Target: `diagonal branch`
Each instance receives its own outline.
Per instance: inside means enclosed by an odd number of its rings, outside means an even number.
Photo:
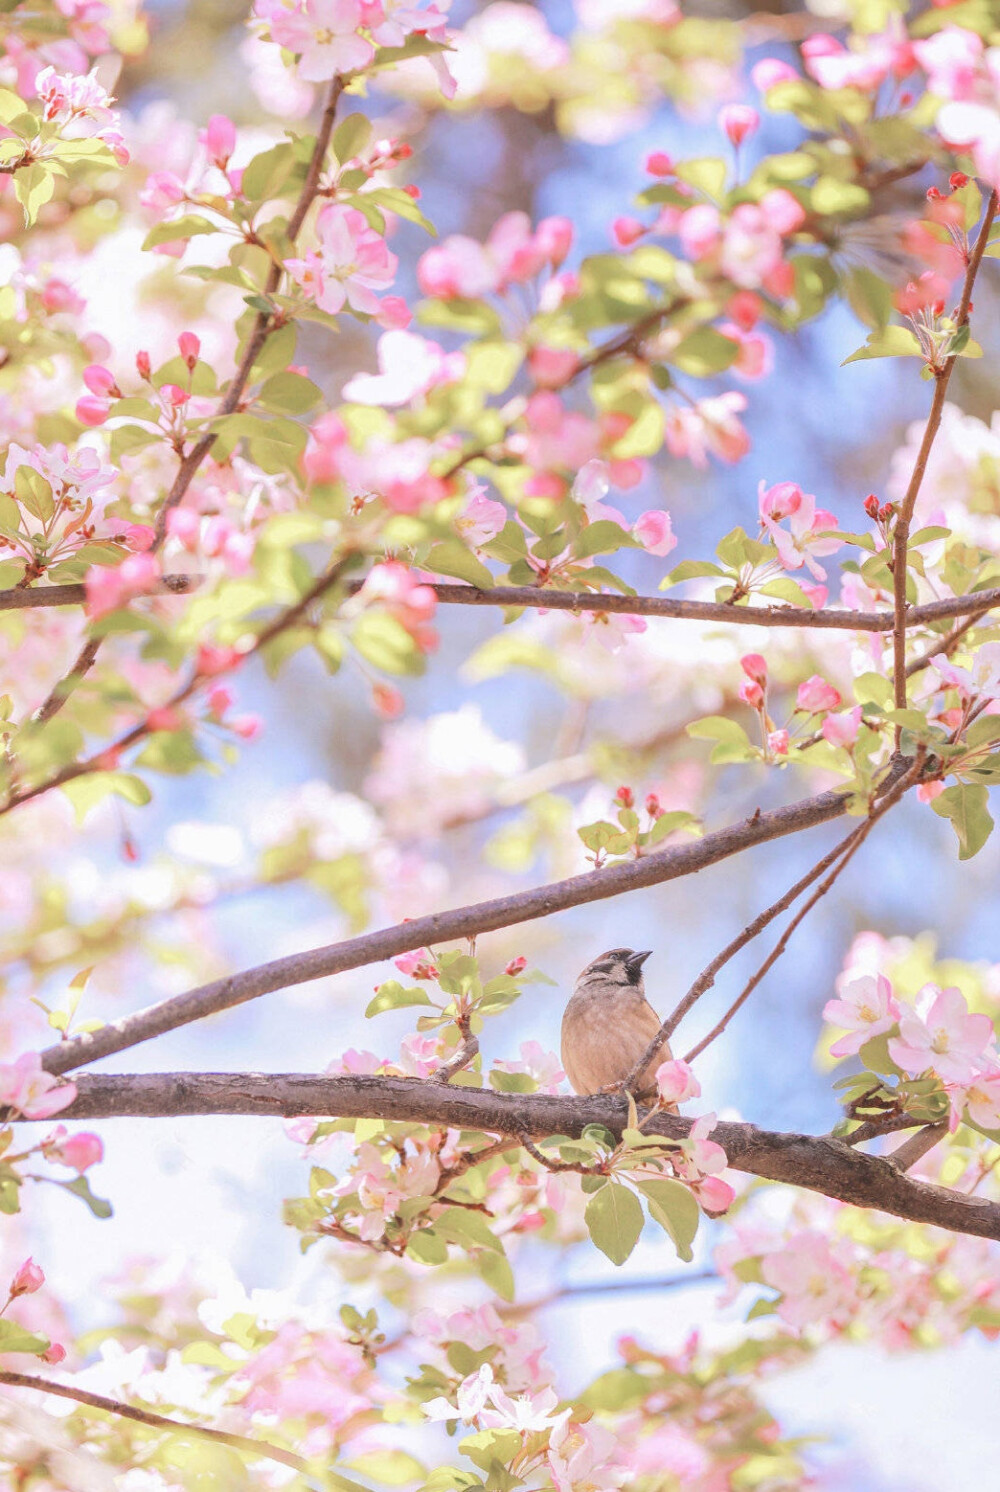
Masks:
[[[906,642],[907,619],[906,586],[910,524],[935,439],[941,423],[948,385],[957,360],[957,354],[951,354],[935,372],[935,389],[923,436],[906,493],[900,506],[893,533],[893,557],[892,561],[894,601],[893,656],[894,703],[897,709],[904,709],[907,703]],[[968,323],[972,292],[1000,201],[995,187],[991,192],[976,243],[969,260],[956,318],[956,331]],[[897,727],[897,746],[901,730]]]
[[[581,905],[690,875],[748,848],[835,819],[845,814],[851,794],[841,791],[830,791],[765,813],[759,810],[749,819],[689,843],[669,847],[640,858],[511,895],[415,919],[337,943],[294,954],[224,978],[153,1005],[48,1049],[43,1055],[43,1065],[52,1073],[62,1073],[155,1037],[183,1025],[278,990],[381,961],[424,946],[496,930]],[[887,781],[897,780],[898,769]]]
[[[269,1459],[301,1472],[309,1471],[309,1462],[284,1448],[254,1438],[170,1418],[76,1386],[8,1370],[0,1370],[0,1383],[16,1387],[31,1388],[47,1394],[71,1400],[151,1427],[213,1440],[258,1458]]]
[[[63,1118],[153,1117],[207,1114],[376,1118],[520,1137],[579,1136],[589,1124],[600,1124],[618,1139],[629,1122],[626,1100],[609,1096],[517,1095],[401,1077],[339,1076],[269,1073],[173,1073],[113,1075],[87,1073],[77,1078],[78,1096],[62,1113]],[[912,1179],[886,1158],[865,1154],[832,1137],[766,1131],[748,1123],[720,1122],[712,1132],[734,1170],[815,1191],[844,1202],[958,1232],[1000,1240],[1000,1204]],[[663,1113],[649,1117],[643,1131],[679,1140],[689,1134],[693,1120]]]

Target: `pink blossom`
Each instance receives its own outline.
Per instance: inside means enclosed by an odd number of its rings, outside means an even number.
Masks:
[[[310,251],[305,257],[286,260],[286,270],[324,312],[335,315],[347,304],[355,311],[370,315],[378,314],[379,303],[373,291],[388,288],[394,278],[398,261],[388,248],[382,236],[370,228],[360,211],[336,203],[328,203],[320,212],[316,226],[319,249]]]
[[[413,314],[405,300],[399,296],[384,296],[381,301],[378,313],[375,319],[379,325],[388,330],[406,330],[412,321]]]
[[[484,487],[477,485],[470,494],[462,511],[454,521],[455,528],[463,540],[473,548],[479,548],[488,543],[500,533],[508,519],[508,511],[504,503],[487,498]]]
[[[196,672],[203,677],[213,677],[234,669],[242,663],[244,656],[242,651],[235,647],[203,644],[198,647],[196,658]]]
[[[520,1061],[510,1061],[498,1060],[493,1064],[496,1069],[503,1072],[525,1074],[534,1079],[540,1092],[553,1094],[559,1091],[559,1086],[565,1076],[558,1059],[554,1053],[546,1051],[538,1041],[527,1041],[520,1044]]]
[[[746,454],[750,447],[749,436],[737,416],[746,408],[746,398],[742,393],[731,391],[715,397],[699,400],[694,407],[674,404],[668,408],[664,436],[666,445],[672,455],[689,458],[696,468],[703,469],[708,465],[707,457],[710,452],[726,462],[736,462]]]
[[[970,701],[974,699],[993,700],[1000,699],[1000,642],[989,642],[979,647],[973,657],[971,669],[965,669],[953,663],[947,654],[939,653],[932,658],[931,665],[939,675],[945,684],[957,690],[963,700]]]
[[[750,335],[745,332],[735,322],[724,322],[719,325],[719,331],[738,345],[739,351],[734,361],[730,365],[730,372],[746,381],[757,381],[770,373],[773,363],[773,348],[769,339],[762,334]]]
[[[433,954],[427,947],[407,952],[394,959],[395,967],[406,976],[421,979],[437,979],[438,973]]]
[[[65,1347],[57,1343],[52,1343],[40,1356],[41,1360],[50,1365],[57,1365],[65,1360],[67,1354]]]
[[[855,1055],[870,1038],[892,1028],[899,1016],[900,1009],[888,979],[882,974],[867,974],[846,982],[838,982],[839,998],[828,1001],[823,1010],[824,1019],[834,1025],[845,1028],[848,1033],[830,1046],[831,1054],[836,1057]]]
[[[894,1062],[912,1077],[931,1069],[944,1081],[962,1084],[968,1083],[982,1063],[984,1056],[994,1037],[993,1023],[987,1014],[969,1014],[966,999],[959,989],[952,987],[942,990],[932,984],[926,984],[917,996],[916,1009],[902,1006],[899,1022],[900,1036],[889,1040],[889,1051]]]
[[[842,704],[842,698],[838,690],[831,685],[817,673],[798,686],[796,701],[797,708],[811,714],[818,714],[837,709]]]
[[[754,710],[761,710],[764,705],[765,696],[763,688],[753,680],[745,680],[739,685],[738,696],[740,700]]]
[[[161,215],[185,200],[187,192],[183,182],[175,173],[167,171],[150,173],[146,178],[145,183],[139,195],[140,204],[151,212]]]
[[[672,530],[670,514],[662,510],[648,510],[639,516],[632,528],[633,535],[647,552],[660,557],[666,556],[675,548],[678,541]]]
[[[540,387],[551,388],[559,388],[569,382],[579,366],[579,356],[570,349],[540,346],[531,349],[528,356],[528,367],[535,384]]]
[[[529,217],[524,212],[511,212],[497,220],[484,245],[464,235],[452,235],[422,255],[417,268],[419,286],[424,294],[440,298],[477,298],[494,292],[502,294],[512,284],[532,279],[546,264],[557,265],[568,250],[573,230],[566,219],[544,219],[533,235]]]
[[[802,1230],[788,1239],[785,1247],[765,1255],[760,1266],[764,1282],[783,1293],[776,1309],[780,1319],[796,1330],[828,1318],[846,1321],[852,1306],[853,1288],[849,1271],[833,1251],[827,1238],[814,1230]]]
[[[743,142],[759,128],[760,118],[758,111],[750,105],[742,104],[725,105],[719,112],[718,123],[733,146],[738,149]]]
[[[75,409],[76,417],[80,423],[90,428],[94,428],[104,423],[110,414],[112,406],[110,400],[90,395],[83,395],[77,402]]]
[[[45,1279],[44,1272],[34,1262],[30,1256],[17,1270],[9,1287],[9,1297],[16,1297],[21,1295],[38,1291],[44,1283]]]
[[[993,1070],[977,1074],[968,1084],[949,1085],[949,1096],[951,1103],[951,1130],[955,1130],[965,1110],[972,1122],[984,1129],[991,1130],[1000,1129],[1000,1070]]]
[[[819,537],[825,532],[837,529],[837,519],[829,511],[817,508],[815,497],[798,489],[798,500],[788,515],[788,528],[783,528],[761,501],[761,522],[776,546],[781,563],[786,569],[795,570],[805,565],[816,580],[825,580],[825,572],[814,557],[832,554],[841,547],[841,539],[834,537]]]
[[[667,177],[673,174],[675,168],[673,159],[668,153],[657,151],[647,155],[645,162],[645,169],[648,174],[659,177]]]
[[[357,34],[363,18],[361,0],[298,0],[293,10],[278,6],[268,8],[271,38],[281,46],[299,55],[297,72],[305,82],[323,82],[337,75],[363,69],[374,57],[374,46]]]
[[[701,1085],[688,1063],[680,1059],[671,1059],[659,1065],[655,1075],[658,1095],[661,1102],[668,1104],[678,1104],[701,1095]]]
[[[828,713],[820,728],[821,734],[831,745],[842,747],[851,747],[857,739],[862,721],[862,707],[858,705],[850,710],[836,715]]]
[[[583,1424],[571,1423],[567,1415],[550,1435],[547,1457],[549,1473],[555,1492],[604,1492],[619,1487],[630,1478],[627,1468],[617,1460],[618,1440],[611,1431],[593,1421]]]
[[[10,1064],[0,1064],[0,1104],[10,1107],[28,1119],[45,1119],[65,1108],[75,1099],[77,1091],[74,1082],[63,1082],[42,1069],[38,1052],[25,1052]]]
[[[409,568],[395,560],[372,566],[357,597],[364,603],[381,605],[403,625],[422,646],[428,635],[428,624],[435,615],[437,598],[433,588],[420,581]]]
[[[769,732],[767,738],[767,751],[772,756],[784,756],[788,754],[789,746],[789,731],[783,727]]]
[[[762,686],[766,686],[768,673],[766,660],[760,653],[748,653],[740,658],[740,665],[747,678]]]
[[[178,346],[181,354],[190,369],[194,368],[200,356],[201,344],[199,337],[190,331],[185,331],[178,336]]]
[[[379,338],[377,346],[378,374],[356,373],[343,388],[343,398],[362,404],[389,406],[405,404],[425,396],[435,387],[456,382],[465,375],[466,355],[461,352],[446,353],[439,344],[414,333],[400,329],[387,331]]]

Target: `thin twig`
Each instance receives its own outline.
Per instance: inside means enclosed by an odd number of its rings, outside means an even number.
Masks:
[[[452,1057],[432,1074],[431,1081],[446,1083],[459,1072],[467,1068],[479,1053],[479,1042],[477,1037],[470,1032],[464,1036],[460,1045]]]
[[[187,1434],[225,1444],[259,1458],[272,1460],[301,1472],[309,1471],[309,1463],[293,1453],[275,1445],[238,1434],[169,1418],[81,1388],[14,1371],[0,1370],[0,1383],[33,1389],[67,1399],[158,1429]]]
[[[695,1004],[714,984],[717,974],[739,951],[757,937],[771,921],[785,910],[821,875],[843,854],[851,835],[826,855],[801,878],[778,900],[763,911],[736,936],[702,971],[668,1017],[663,1021],[659,1030],[625,1081],[624,1091],[631,1091],[636,1080],[668,1041],[682,1020]]]
[[[893,661],[894,702],[897,709],[904,709],[907,703],[906,672],[906,583],[910,524],[943,413],[948,385],[958,357],[953,353],[935,373],[935,389],[924,432],[907,489],[898,512],[893,533],[893,598],[894,602]],[[1000,201],[995,187],[991,192],[977,240],[969,260],[956,318],[956,331],[967,324],[972,292]],[[896,740],[898,746],[902,728],[897,726]]]
[[[948,1134],[948,1122],[937,1124],[925,1126],[890,1153],[888,1159],[904,1173],[908,1171]]]
[[[672,1275],[615,1279],[605,1279],[565,1285],[531,1301],[508,1305],[498,1303],[498,1312],[506,1320],[528,1316],[565,1300],[624,1293],[662,1293],[710,1282],[717,1282],[722,1278],[717,1271],[707,1269]]]
[[[841,843],[836,861],[829,873],[790,921],[772,950],[719,1021],[706,1036],[687,1053],[684,1060],[690,1063],[722,1033],[750,995],[785,951],[794,932],[812,909],[831,888],[880,818],[896,803],[919,776],[922,769],[925,752],[922,747],[916,760],[911,768],[870,812],[867,818]]]

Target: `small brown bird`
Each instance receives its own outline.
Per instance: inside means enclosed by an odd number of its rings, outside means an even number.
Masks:
[[[624,947],[602,953],[581,972],[562,1019],[561,1062],[573,1088],[579,1094],[591,1094],[615,1087],[627,1077],[661,1027],[660,1019],[646,999],[642,968],[651,951],[635,952]],[[671,1057],[669,1046],[665,1043],[640,1075],[635,1088],[640,1095],[654,1090],[656,1067]]]

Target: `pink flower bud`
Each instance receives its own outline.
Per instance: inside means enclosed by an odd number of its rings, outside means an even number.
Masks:
[[[871,493],[865,498],[863,506],[866,513],[874,522],[878,517],[880,504],[878,498],[875,494]]]
[[[647,813],[651,818],[655,819],[660,817],[664,811],[657,796],[654,792],[647,795],[645,802],[645,808]]]
[[[734,148],[738,147],[759,128],[760,117],[758,111],[751,106],[743,104],[734,104],[723,107],[719,112],[718,121]]]
[[[621,247],[629,246],[641,238],[647,230],[644,224],[636,218],[626,216],[622,216],[615,219],[612,224],[612,233],[616,243]]]
[[[406,329],[410,324],[413,318],[413,314],[405,300],[399,296],[386,296],[381,300],[378,313],[375,319],[379,325],[388,330],[397,329]]]
[[[554,269],[558,269],[566,258],[572,245],[574,233],[573,223],[569,218],[561,216],[552,216],[540,220],[535,230],[534,241],[536,247]]]
[[[232,706],[235,699],[234,691],[223,685],[218,685],[213,687],[209,693],[208,699],[209,711],[216,719],[221,719]]]
[[[756,326],[763,312],[764,307],[763,302],[757,294],[748,290],[741,290],[732,296],[727,303],[725,308],[728,315],[742,331],[749,332]]]
[[[527,959],[523,956],[519,956],[509,961],[505,968],[504,973],[511,977],[515,977],[522,973],[527,965]]]
[[[790,64],[779,59],[767,58],[755,64],[750,73],[752,83],[762,94],[782,82],[798,80],[798,74]]]
[[[204,644],[199,647],[196,660],[196,672],[203,677],[213,677],[236,668],[243,660],[243,655],[237,648]]]
[[[175,409],[183,407],[190,399],[190,392],[175,384],[167,383],[162,386],[159,392],[162,400]]]
[[[44,1284],[45,1278],[42,1269],[34,1263],[30,1256],[19,1268],[15,1274],[9,1288],[9,1295],[13,1297],[36,1292]]]
[[[649,153],[645,161],[645,169],[648,174],[658,177],[670,177],[674,171],[674,162],[670,155],[661,151]]]
[[[735,1190],[731,1185],[717,1176],[707,1176],[699,1184],[697,1190],[698,1200],[705,1212],[712,1216],[726,1212],[735,1199]]]
[[[738,697],[750,707],[756,710],[762,709],[764,704],[764,692],[759,684],[751,680],[746,680],[739,686]]]
[[[201,346],[199,337],[190,331],[179,334],[178,341],[179,350],[189,369],[193,369],[199,359]]]
[[[389,720],[398,718],[404,712],[405,702],[403,696],[397,688],[381,682],[377,682],[372,685],[372,699],[375,710],[382,719]]]
[[[146,718],[146,727],[151,732],[173,732],[185,728],[187,720],[183,712],[173,707],[163,706],[149,711]]]
[[[797,693],[797,708],[811,714],[825,713],[838,708],[842,702],[842,698],[838,690],[819,675],[815,674],[799,686]]]
[[[88,1131],[67,1138],[53,1145],[45,1145],[44,1150],[47,1159],[66,1165],[81,1174],[90,1167],[103,1159],[103,1145],[99,1136]]]
[[[221,114],[215,114],[210,117],[206,128],[200,133],[199,138],[213,162],[221,168],[225,167],[234,150],[236,142],[235,124],[226,116]]]
[[[740,660],[741,667],[746,676],[763,687],[767,682],[767,667],[766,660],[758,653],[750,653],[743,656]]]
[[[767,748],[771,755],[778,756],[787,755],[789,747],[789,733],[787,729],[782,728],[769,733],[767,739]]]
[[[623,785],[619,787],[615,796],[615,801],[625,808],[630,808],[634,806],[634,796],[633,791],[628,785]]]
[[[66,1349],[60,1344],[52,1343],[44,1353],[40,1354],[42,1361],[49,1365],[56,1365],[63,1361],[66,1357]]]
[[[108,397],[121,398],[121,393],[114,376],[107,368],[96,364],[92,364],[85,368],[82,375],[85,385],[92,394],[105,399]]]
[[[688,1063],[680,1059],[672,1059],[663,1063],[658,1067],[655,1075],[658,1095],[661,1101],[666,1104],[677,1104],[700,1096],[702,1090],[699,1082]]]
[[[111,409],[111,403],[106,399],[102,399],[92,395],[85,395],[78,400],[75,408],[76,418],[80,423],[89,427],[95,427],[104,423],[107,419]]]
[[[251,741],[259,737],[263,729],[263,722],[260,716],[253,714],[247,714],[231,717],[229,723],[230,727],[242,740]]]
[[[151,373],[151,367],[150,356],[147,351],[140,350],[136,355],[136,367],[139,377],[145,381],[149,380]]]

